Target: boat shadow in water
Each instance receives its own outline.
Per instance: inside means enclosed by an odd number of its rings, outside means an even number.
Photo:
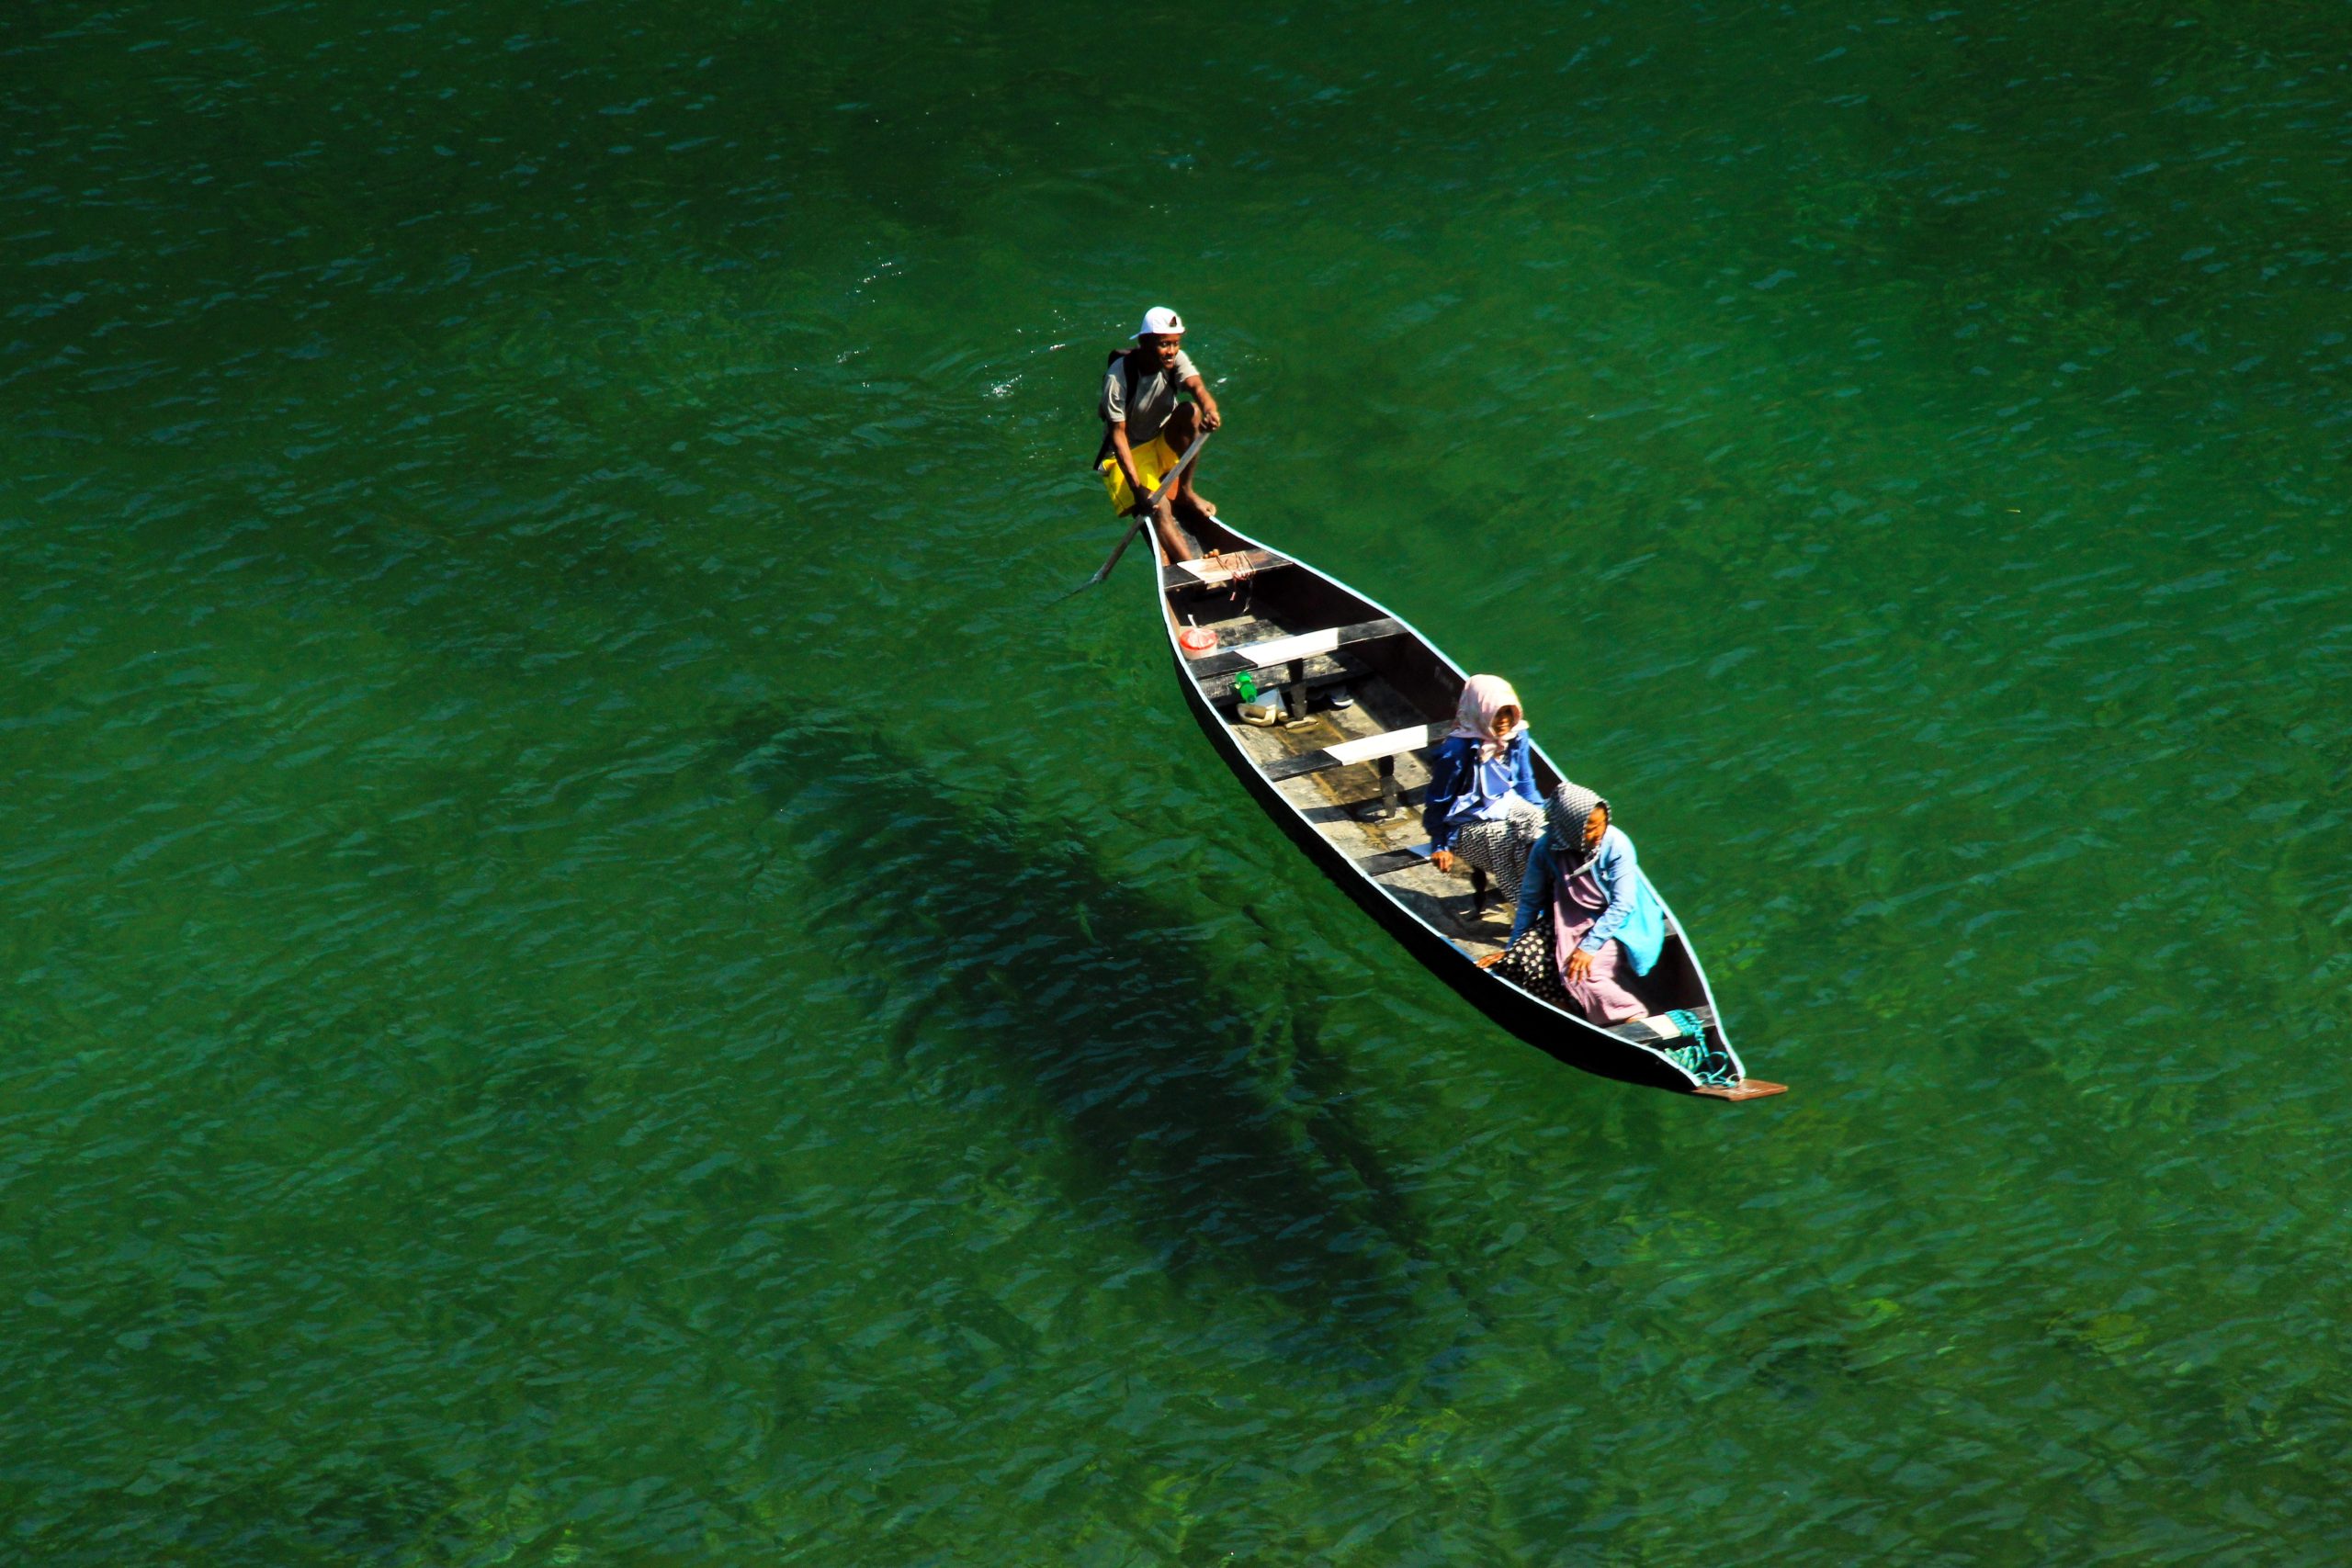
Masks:
[[[784,727],[755,713],[729,727],[738,769],[772,811],[760,833],[774,860],[753,875],[754,889],[784,877],[794,913],[840,939],[843,967],[873,978],[876,1015],[888,1021],[894,1057],[905,1071],[954,1078],[981,1066],[1054,1114],[1080,1167],[1070,1196],[1075,1213],[1100,1212],[1136,1235],[1182,1290],[1244,1285],[1285,1320],[1283,1353],[1396,1366],[1430,1287],[1452,1273],[1427,1251],[1411,1210],[1349,1111],[1345,1067],[1317,1038],[1315,999],[1302,991],[1244,1004],[1212,970],[1184,920],[1096,871],[1070,827],[952,788],[924,768],[842,728],[804,723]]]

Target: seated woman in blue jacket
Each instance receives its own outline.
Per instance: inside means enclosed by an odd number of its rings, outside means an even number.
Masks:
[[[1609,803],[1594,792],[1564,781],[1545,806],[1550,826],[1540,851],[1529,860],[1510,942],[1504,951],[1477,961],[1542,999],[1578,1012],[1604,1027],[1642,1019],[1649,1010],[1627,987],[1628,978],[1648,974],[1661,954],[1665,935],[1665,909],[1641,871],[1631,838],[1611,823]]]
[[[1519,700],[1508,681],[1482,673],[1470,678],[1459,697],[1455,727],[1433,754],[1424,802],[1423,825],[1430,839],[1432,863],[1449,874],[1457,860],[1487,873],[1492,886],[1507,898],[1512,897],[1524,877],[1532,850],[1544,838],[1546,823]]]

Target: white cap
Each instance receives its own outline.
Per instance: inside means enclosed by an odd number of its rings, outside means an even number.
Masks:
[[[1154,306],[1146,312],[1141,329],[1133,335],[1139,340],[1147,335],[1166,336],[1181,336],[1185,329],[1182,319],[1174,310],[1162,306]]]

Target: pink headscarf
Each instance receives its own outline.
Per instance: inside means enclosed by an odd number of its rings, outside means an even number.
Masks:
[[[1505,739],[1495,732],[1496,715],[1505,706],[1520,706],[1513,686],[1500,677],[1479,673],[1469,678],[1458,700],[1455,726],[1447,737],[1478,740],[1480,761],[1493,761],[1502,751]]]

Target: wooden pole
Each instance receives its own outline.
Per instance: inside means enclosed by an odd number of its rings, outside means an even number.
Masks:
[[[1087,581],[1064,597],[1069,597],[1103,581],[1116,565],[1136,535],[1158,508],[1162,499],[1170,493],[1179,478],[1195,458],[1213,433],[1202,431],[1149,495],[1142,501],[1135,514],[1135,520],[1102,567]]]

